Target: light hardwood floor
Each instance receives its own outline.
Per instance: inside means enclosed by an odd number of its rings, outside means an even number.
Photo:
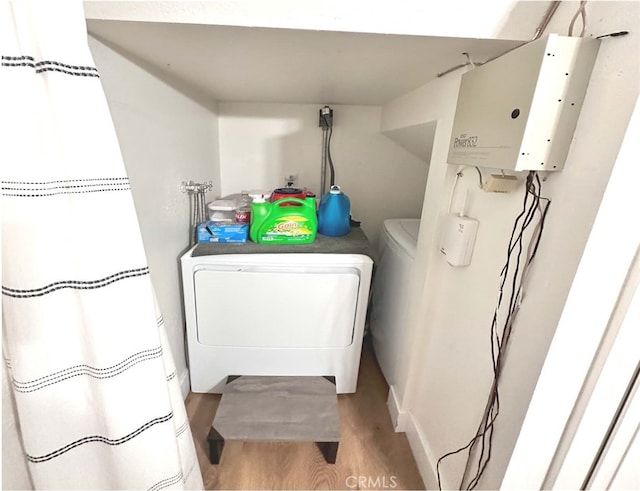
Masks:
[[[394,433],[386,405],[388,388],[373,354],[369,340],[364,341],[358,384],[356,393],[339,395],[338,400],[341,428],[341,438],[336,464],[327,464],[314,443],[252,442],[226,442],[220,465],[211,465],[208,458],[208,446],[206,438],[221,396],[216,394],[189,394],[186,405],[206,489],[397,489],[425,489],[404,433]]]

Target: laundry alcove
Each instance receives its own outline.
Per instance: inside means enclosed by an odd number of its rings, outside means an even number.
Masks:
[[[101,77],[131,182],[145,246],[179,370],[185,396],[188,390],[182,332],[184,323],[176,258],[187,247],[188,199],[178,188],[182,180],[214,181],[209,200],[246,189],[270,189],[283,185],[284,174],[298,174],[298,186],[316,191],[320,185],[321,131],[318,126],[318,110],[327,103],[335,110],[331,151],[336,170],[336,180],[351,199],[353,218],[362,222],[362,227],[376,251],[383,220],[396,217],[420,217],[437,120],[420,120],[421,107],[398,113],[393,103],[437,79],[439,73],[466,62],[465,51],[478,60],[487,60],[519,44],[515,41],[198,24],[87,18],[90,45]]]

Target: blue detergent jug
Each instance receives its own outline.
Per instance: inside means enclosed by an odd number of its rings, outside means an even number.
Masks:
[[[331,187],[329,192],[324,194],[321,198],[318,210],[318,232],[323,235],[330,236],[342,236],[350,233],[350,199],[340,190],[340,186],[335,185]]]

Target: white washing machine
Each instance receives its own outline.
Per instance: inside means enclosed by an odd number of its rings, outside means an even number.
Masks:
[[[397,365],[401,354],[400,349],[407,333],[407,315],[411,276],[415,255],[420,223],[420,219],[388,219],[383,222],[383,231],[380,242],[379,260],[373,284],[370,320],[370,326],[374,350],[381,369],[389,386],[396,384]]]
[[[194,255],[195,246],[181,257],[191,391],[220,393],[228,375],[313,376],[335,376],[337,393],[355,393],[357,380],[373,262],[368,256],[359,254],[269,253]],[[240,245],[244,248],[276,247],[247,244]]]

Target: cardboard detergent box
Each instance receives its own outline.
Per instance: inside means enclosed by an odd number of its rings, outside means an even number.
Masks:
[[[213,242],[222,243],[242,243],[246,242],[248,234],[248,229],[249,225],[246,223],[227,223],[211,221],[207,221],[199,225],[197,229],[197,241],[209,243]]]

